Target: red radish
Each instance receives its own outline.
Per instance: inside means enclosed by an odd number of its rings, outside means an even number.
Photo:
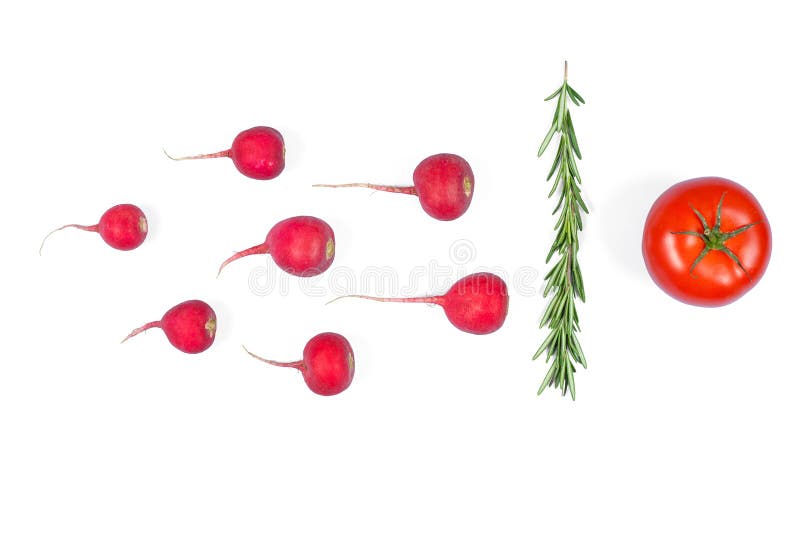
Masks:
[[[318,275],[328,269],[333,261],[335,252],[335,237],[332,229],[325,221],[311,216],[297,216],[280,221],[268,232],[264,243],[251,247],[235,254],[223,262],[218,271],[218,276],[227,264],[243,257],[255,254],[271,254],[276,264],[283,270],[296,276],[307,277]]]
[[[182,160],[230,157],[239,172],[250,178],[261,180],[270,180],[276,177],[283,171],[285,164],[285,147],[282,135],[274,128],[263,126],[257,126],[240,132],[235,138],[230,149],[214,153],[182,157],[173,157],[166,154],[171,159],[178,161]]]
[[[499,329],[503,324],[508,313],[509,297],[507,287],[504,281],[499,277],[490,273],[482,272],[469,275],[457,281],[444,295],[427,297],[403,298],[385,298],[360,295],[347,295],[333,300],[348,297],[353,297],[383,302],[428,303],[442,306],[448,319],[454,326],[463,331],[474,334],[489,334]]]
[[[263,358],[252,353],[243,346],[244,350],[253,357],[269,364],[281,367],[291,367],[300,371],[308,387],[315,393],[325,396],[335,395],[347,389],[351,383],[354,375],[354,359],[352,347],[344,336],[336,333],[326,332],[317,335],[310,339],[304,348],[302,360],[291,362],[279,362]]]
[[[134,205],[128,204],[120,204],[110,208],[102,215],[98,224],[88,226],[75,224],[69,224],[56,229],[47,234],[42,242],[39,251],[40,255],[47,238],[55,232],[68,228],[75,228],[86,231],[97,232],[107,244],[116,249],[126,251],[134,249],[141,245],[145,239],[148,231],[147,219],[141,209]]]
[[[315,187],[362,187],[376,190],[417,196],[425,212],[436,219],[446,221],[455,219],[463,215],[470,205],[474,190],[474,175],[467,161],[457,155],[444,153],[430,156],[418,164],[413,174],[414,186],[389,186],[366,183],[332,184],[316,184]]]
[[[166,312],[160,321],[153,321],[133,330],[122,342],[151,328],[157,327],[163,330],[169,342],[176,348],[186,353],[194,354],[202,352],[209,348],[214,340],[217,326],[215,313],[209,305],[199,300],[189,300],[175,306]]]

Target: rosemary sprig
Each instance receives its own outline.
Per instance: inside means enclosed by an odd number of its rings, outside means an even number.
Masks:
[[[575,388],[574,375],[576,362],[586,368],[587,364],[577,337],[580,328],[575,303],[576,297],[585,302],[584,285],[577,257],[579,246],[578,232],[582,230],[581,210],[588,214],[588,209],[581,196],[581,180],[575,157],[582,158],[574,130],[569,107],[570,100],[576,107],[586,102],[567,82],[567,63],[565,62],[563,84],[544,101],[558,98],[553,121],[538,151],[538,157],[542,156],[553,138],[558,133],[558,148],[555,159],[547,177],[547,181],[554,180],[548,198],[559,192],[558,201],[552,215],[562,210],[555,226],[556,237],[546,259],[547,264],[557,253],[558,259],[545,277],[544,298],[553,293],[540,324],[540,328],[547,326],[550,332],[534,355],[534,360],[544,353],[548,362],[553,361],[538,391],[540,395],[548,385],[561,389],[564,396],[569,389],[571,397],[575,400]]]

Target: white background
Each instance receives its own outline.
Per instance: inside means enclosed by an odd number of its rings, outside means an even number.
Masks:
[[[798,441],[797,255],[798,36],[786,2],[735,3],[551,2],[536,6],[507,2],[335,2],[158,4],[18,3],[0,16],[3,267],[3,342],[0,366],[0,532],[798,532]],[[657,195],[676,180],[714,174],[739,181],[757,195],[772,223],[773,257],[763,281],[740,301],[721,309],[690,308],[667,297],[647,277],[638,249],[643,218]],[[242,259],[215,280],[216,267],[230,252],[261,242],[274,221],[300,213],[321,216],[334,227],[338,244],[335,267],[360,277],[371,267],[394,270],[404,292],[422,295],[434,289],[427,277],[414,289],[403,283],[414,269],[500,267],[511,276],[528,266],[540,277],[512,288],[509,320],[495,335],[473,337],[452,328],[439,308],[355,301],[324,305],[336,292],[322,275],[313,294],[284,274],[287,291],[258,292],[247,278],[271,265],[267,257]],[[581,168],[590,212],[581,255],[589,302],[579,307],[589,368],[576,374],[578,401],[535,392],[547,366],[529,359],[545,334],[536,327],[546,302],[538,295],[554,221],[544,179],[553,153],[538,161],[535,153],[554,109],[541,99],[559,86],[563,59],[570,59],[570,81],[588,102],[573,114],[584,157]],[[427,217],[413,198],[358,190],[314,190],[310,183],[356,181],[409,184],[414,166],[424,157],[444,150],[465,156],[476,173],[475,199],[465,217],[446,224]],[[335,398],[315,397],[295,371],[268,367],[244,355],[239,344],[276,359],[299,357],[307,338],[326,329],[343,333],[353,344],[358,368],[351,388]],[[172,163],[160,151],[187,154],[225,149],[239,130],[259,124],[275,126],[286,136],[286,171],[271,183],[246,179],[226,160]],[[179,353],[157,329],[120,346],[123,335],[189,297],[206,299],[218,312],[219,336],[212,348],[197,357]],[[127,254],[111,250],[95,235],[69,230],[52,237],[41,258],[36,251],[46,231],[67,222],[94,223],[106,208],[121,201],[140,204],[149,216],[151,232],[142,248]],[[468,239],[475,254],[460,266],[451,256],[451,244]]]

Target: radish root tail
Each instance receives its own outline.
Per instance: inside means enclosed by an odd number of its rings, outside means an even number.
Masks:
[[[200,159],[205,159],[226,157],[230,157],[230,149],[214,153],[204,154],[189,156],[175,157],[169,154],[166,150],[162,148],[162,150],[166,156],[170,159],[174,161],[178,161]]]
[[[133,331],[120,342],[123,343],[129,339],[151,328],[160,327],[160,321],[153,321],[133,330]]]
[[[39,252],[40,257],[42,255],[42,251],[46,241],[52,234],[67,228],[74,228],[86,231],[94,232],[98,232],[98,225],[93,225],[85,226],[87,225],[68,224],[53,230],[46,235],[42,241]]]
[[[236,253],[224,261],[220,266],[217,275],[218,278],[225,266],[234,261],[247,256],[257,254],[267,254],[269,251],[265,242],[261,244],[257,245]]]
[[[399,193],[411,195],[418,195],[414,186],[395,186],[379,185],[368,183],[347,183],[345,184],[313,184],[312,187],[333,188],[345,188],[356,187],[372,189],[377,191],[381,191],[395,193]]]
[[[419,303],[441,305],[442,296],[422,297],[412,297],[404,298],[400,297],[394,298],[377,297],[365,295],[341,295],[327,302],[326,305],[346,298],[357,298],[381,302]]]
[[[286,362],[282,362],[266,359],[253,353],[247,349],[243,344],[242,349],[248,354],[254,358],[265,363],[275,366],[280,367],[285,367],[294,368],[302,371],[305,367],[302,361]]]

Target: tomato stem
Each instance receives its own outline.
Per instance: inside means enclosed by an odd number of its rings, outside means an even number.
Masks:
[[[703,232],[701,233],[694,231],[673,231],[672,234],[677,235],[688,235],[697,237],[703,240],[705,246],[689,268],[689,273],[694,277],[693,271],[703,258],[712,250],[717,250],[726,254],[750,279],[750,274],[745,268],[736,254],[729,248],[725,244],[727,240],[744,232],[762,221],[758,221],[747,224],[729,232],[725,232],[721,231],[721,225],[722,207],[726,192],[723,192],[717,206],[715,222],[713,227],[709,228],[708,224],[706,219],[700,211],[690,204],[689,205],[700,221],[703,227]]]

